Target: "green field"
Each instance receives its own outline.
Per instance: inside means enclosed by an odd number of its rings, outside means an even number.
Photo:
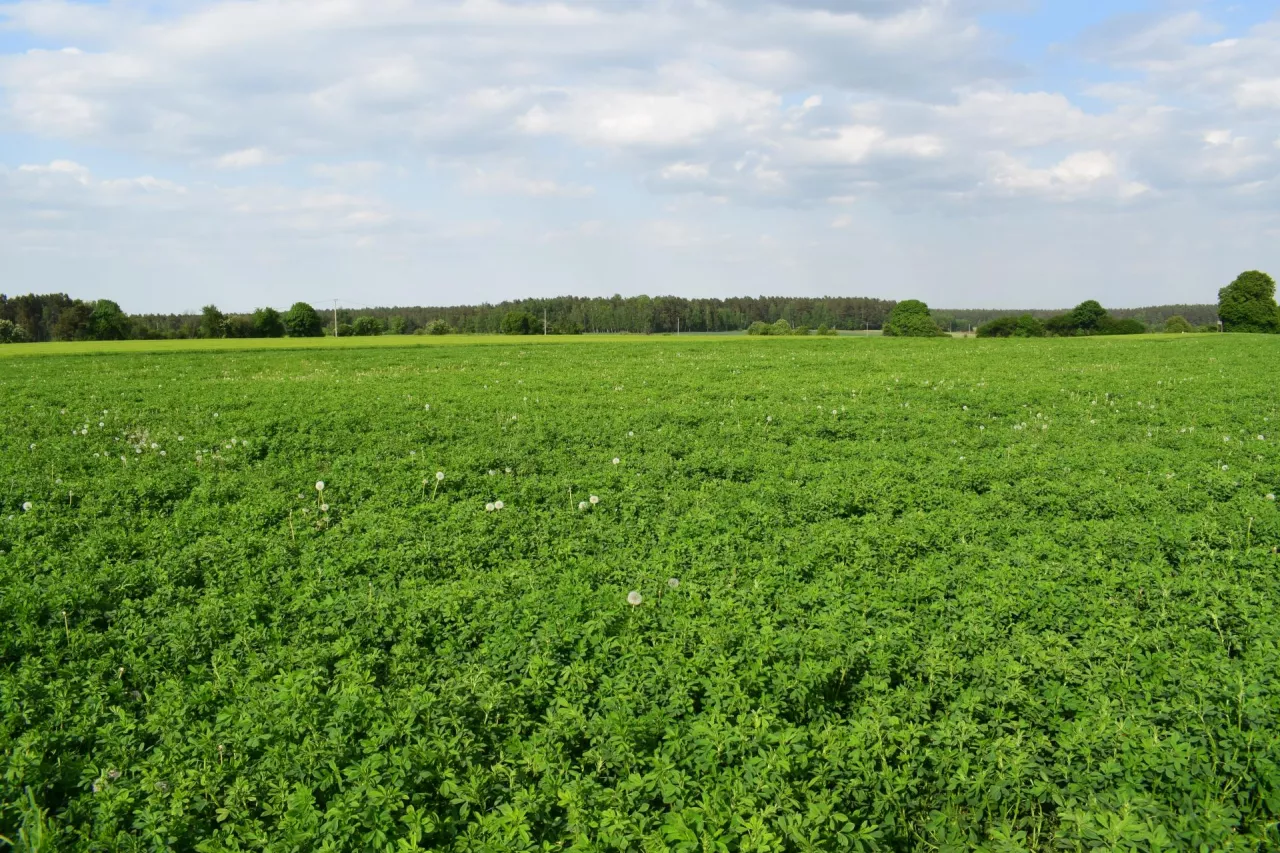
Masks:
[[[320,341],[308,348],[143,352],[136,343],[94,358],[14,346],[0,367],[0,833],[21,848],[48,850],[664,850],[681,851],[1280,850],[1280,511],[1280,345],[1262,335],[1038,340],[748,339],[426,340]]]

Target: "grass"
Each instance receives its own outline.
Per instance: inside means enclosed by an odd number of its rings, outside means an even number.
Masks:
[[[0,369],[0,834],[32,849],[841,850],[1264,850],[1280,848],[1280,520],[1276,341],[1263,336],[1208,335],[1035,341],[644,337],[257,341],[114,345],[112,358],[84,358],[40,344]]]

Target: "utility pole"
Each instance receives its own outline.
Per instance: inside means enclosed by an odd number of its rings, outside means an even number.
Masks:
[[[334,320],[334,334],[335,340],[338,336],[338,315],[337,317],[338,302],[339,300],[335,299],[333,300],[334,304],[333,312]]]
[[[679,335],[680,331],[680,319],[678,315],[677,317],[677,328],[676,332],[677,336]]]
[[[544,306],[544,336],[547,336],[548,332],[547,315],[547,310]]]

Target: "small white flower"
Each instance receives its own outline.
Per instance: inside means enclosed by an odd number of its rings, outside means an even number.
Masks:
[[[142,451],[141,448],[135,448],[135,453],[137,454],[141,454]]]
[[[1260,434],[1256,436],[1258,441],[1263,441],[1265,440],[1265,436]]]
[[[485,504],[485,512],[493,512],[495,509],[495,505],[492,501]]]
[[[438,471],[436,474],[436,481],[443,481],[445,477],[444,471]]]
[[[673,577],[668,579],[667,584],[671,589],[675,589],[679,587],[680,583],[679,579]]]
[[[167,456],[167,455],[166,451],[162,450],[159,452],[161,456]]]
[[[33,443],[29,445],[29,450],[35,450],[37,445]]]
[[[579,510],[586,510],[589,505],[586,501],[580,501],[578,505]]]
[[[102,428],[106,425],[105,424],[104,422],[99,422],[98,426],[100,427],[98,428]]]
[[[618,457],[614,457],[612,461],[612,464],[616,465],[620,464],[620,460]]]
[[[640,592],[633,590],[627,594],[627,603],[632,606],[638,606],[642,604],[643,598]]]
[[[58,477],[55,481],[56,486],[57,485],[61,485],[62,483],[62,479]]]
[[[509,467],[504,468],[506,474],[511,474],[513,470]]]
[[[409,454],[411,457],[415,457],[416,455],[416,451],[410,451],[410,454]]]
[[[1269,493],[1266,495],[1266,499],[1270,501],[1275,501],[1276,497],[1274,493]]]
[[[981,431],[985,431],[985,426],[981,425],[979,427],[980,432]]]
[[[629,437],[634,437],[634,431],[629,431],[628,434]]]
[[[322,492],[325,487],[325,483],[322,481],[317,481],[315,485],[316,490]]]
[[[505,508],[505,506],[503,502],[499,500],[494,502],[494,506],[495,510],[501,510]]]
[[[22,504],[22,508],[24,512],[30,511],[33,506],[32,502],[27,501]]]
[[[771,415],[770,415],[766,417],[766,422],[772,422],[773,419]]]
[[[150,446],[152,450],[156,449],[159,449],[159,447],[158,443],[157,443],[152,442]]]
[[[487,473],[488,473],[488,476],[495,476],[497,472],[493,469],[489,469]]]
[[[425,404],[424,406],[424,410],[430,410],[430,404]]]
[[[185,440],[184,436],[180,435],[176,437],[179,442],[183,442]]]
[[[329,509],[329,505],[326,503],[322,503],[320,506],[320,510],[323,512],[327,512]]]
[[[1229,443],[1231,440],[1230,436],[1224,436],[1223,439],[1224,443]]]
[[[1229,470],[1229,466],[1225,464],[1221,466],[1221,470],[1225,471]]]
[[[214,418],[218,418],[219,417],[219,413],[214,412],[213,415]]]
[[[594,495],[590,495],[589,499],[590,505],[597,505],[600,500],[598,496]]]

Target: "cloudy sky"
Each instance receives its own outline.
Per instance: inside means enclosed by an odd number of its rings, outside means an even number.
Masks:
[[[1280,17],[1273,2],[1141,0],[422,0],[0,0],[0,292],[63,291],[85,298],[113,297],[129,311],[185,310],[213,301],[228,310],[340,298],[351,304],[449,304],[551,294],[833,294],[925,299],[935,306],[1060,307],[1093,297],[1112,307],[1216,300],[1216,290],[1245,268],[1280,269]]]

